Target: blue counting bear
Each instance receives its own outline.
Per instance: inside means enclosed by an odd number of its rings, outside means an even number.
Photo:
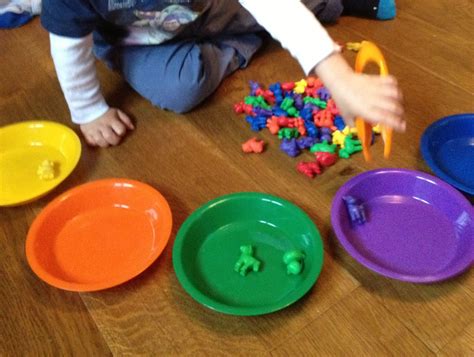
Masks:
[[[251,88],[250,95],[255,97],[257,89],[261,88],[260,87],[259,83],[255,81],[251,80],[249,82],[250,90]]]
[[[281,86],[282,85],[278,82],[275,83],[269,86],[269,89],[273,92],[275,99],[275,104],[277,104],[279,106],[283,100],[283,94]]]
[[[254,107],[256,108],[253,108],[253,112],[257,115],[255,116],[265,116],[267,118],[271,117],[273,114],[272,110],[262,108],[258,107]]]
[[[304,106],[304,104],[302,96],[300,94],[296,94],[295,96],[294,94],[294,107],[299,110],[301,110]],[[301,117],[301,114],[300,115]]]
[[[331,129],[329,128],[323,127],[321,128],[320,129],[320,140],[322,141],[326,141],[329,143],[333,142],[332,141],[332,136]]]
[[[252,130],[255,131],[259,131],[265,128],[267,119],[265,116],[254,116],[256,117],[250,116],[246,116],[246,120],[250,125]]]
[[[317,139],[313,137],[307,136],[303,136],[305,137],[300,137],[296,142],[299,149],[304,150],[304,149],[308,149],[314,145],[316,142],[317,144]]]
[[[305,124],[307,131],[307,136],[315,138],[318,138],[319,136],[319,130],[313,122],[307,121],[305,119]]]
[[[306,121],[313,121],[313,109],[311,106],[305,105],[300,111],[300,117],[302,118]]]
[[[358,202],[359,201],[352,196],[345,196],[342,198],[346,206],[349,217],[352,223],[355,224],[361,225],[365,223],[366,221],[366,217],[364,208],[362,204]]]
[[[327,88],[323,87],[322,87],[318,89],[317,92],[318,97],[322,100],[327,101],[331,98],[331,96]]]
[[[274,116],[283,117],[283,116],[285,117],[287,116],[287,112],[283,109],[278,106],[274,106],[272,109],[273,114]]]
[[[299,147],[298,146],[296,139],[292,138],[294,139],[283,139],[280,145],[280,149],[290,156],[295,157],[299,155],[301,151]]]
[[[343,116],[336,115],[334,119],[334,124],[337,128],[338,130],[343,131],[346,125],[342,117]]]

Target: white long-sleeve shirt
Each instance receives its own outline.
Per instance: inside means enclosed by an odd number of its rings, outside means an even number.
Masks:
[[[297,59],[306,75],[322,60],[338,49],[338,47],[331,38],[312,12],[303,5],[300,0],[239,0],[242,5],[252,14],[259,24],[268,31],[273,38],[277,40]],[[78,38],[74,38],[56,35],[52,33],[50,35],[51,51],[58,78],[69,108],[73,122],[79,124],[89,123],[104,114],[109,108],[101,92],[99,82],[96,74],[95,61],[92,51],[93,42],[91,34]],[[267,10],[271,8],[271,17]],[[286,24],[295,24],[290,27]]]

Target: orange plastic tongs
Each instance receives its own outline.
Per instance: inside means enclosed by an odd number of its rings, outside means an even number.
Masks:
[[[362,73],[367,63],[373,62],[379,66],[380,74],[382,76],[388,75],[388,69],[384,58],[379,48],[373,43],[369,41],[362,41],[361,45],[356,58],[355,65],[355,71],[358,73]],[[356,122],[357,134],[362,144],[364,157],[366,161],[371,161],[371,155],[369,149],[372,137],[372,124],[368,123],[361,117],[357,117],[355,121]],[[381,134],[384,142],[384,157],[389,159],[391,149],[393,129],[380,124]]]

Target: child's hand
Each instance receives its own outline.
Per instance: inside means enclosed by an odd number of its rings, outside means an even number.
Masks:
[[[397,131],[405,131],[406,124],[403,118],[402,95],[396,80],[393,76],[384,76],[360,74],[354,72],[340,54],[336,53],[323,60],[316,68],[316,72],[326,86],[330,91],[346,123],[352,127],[355,117],[361,117],[365,120],[374,124],[379,123],[386,125]]]
[[[110,108],[106,113],[89,123],[80,125],[80,128],[88,144],[92,146],[96,146],[105,147],[118,145],[127,132],[127,129],[131,130],[135,129],[130,118],[125,113],[118,109],[114,108]]]

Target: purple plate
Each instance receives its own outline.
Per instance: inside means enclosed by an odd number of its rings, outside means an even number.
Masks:
[[[331,220],[336,235],[342,245],[351,256],[368,268],[382,275],[399,280],[418,283],[429,283],[443,280],[459,274],[472,266],[474,259],[474,209],[464,196],[448,184],[433,176],[418,171],[399,169],[381,169],[363,173],[346,182],[338,191],[332,203]],[[361,202],[365,211],[367,222],[361,225],[355,225],[351,223],[343,198],[345,196],[352,196]]]

